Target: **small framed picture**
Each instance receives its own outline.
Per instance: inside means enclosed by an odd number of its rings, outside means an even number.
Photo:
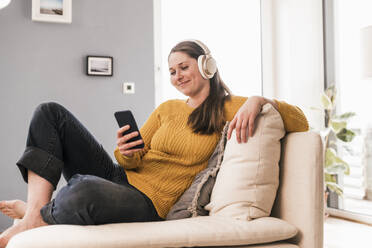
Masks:
[[[72,19],[72,0],[32,0],[32,20],[35,21],[50,22],[67,23],[71,23]]]
[[[87,56],[87,75],[98,76],[112,76],[113,74],[113,57],[107,56]]]

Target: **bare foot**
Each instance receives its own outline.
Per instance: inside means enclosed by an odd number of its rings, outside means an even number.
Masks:
[[[0,248],[5,248],[10,239],[15,235],[21,232],[38,227],[48,225],[42,219],[40,215],[36,217],[26,217],[22,219],[17,223],[10,227],[6,230],[0,235]]]
[[[8,201],[1,201],[0,204],[0,211],[4,214],[14,219],[21,219],[24,217],[26,209],[26,204],[24,201],[18,200],[12,200]]]

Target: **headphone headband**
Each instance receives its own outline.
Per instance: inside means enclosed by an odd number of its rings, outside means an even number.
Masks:
[[[211,53],[207,46],[203,43],[201,41],[194,39],[189,39],[191,40],[187,40],[193,42],[200,46],[203,50],[205,54],[206,55],[210,55]]]

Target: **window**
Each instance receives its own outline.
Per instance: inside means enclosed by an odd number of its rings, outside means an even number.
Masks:
[[[261,95],[261,72],[260,11],[260,0],[236,0],[232,1],[222,0],[190,0],[186,1],[178,0],[164,0],[158,1],[154,0],[155,18],[155,33],[156,86],[156,106],[168,99],[174,98],[185,99],[185,96],[180,93],[170,84],[170,80],[167,60],[168,54],[172,47],[180,41],[187,39],[196,39],[200,40],[207,45],[216,61],[221,76],[223,80],[232,91],[236,95],[248,96],[253,95]]]
[[[360,131],[351,144],[352,152],[346,150],[339,146],[338,147],[341,151],[342,158],[350,164],[350,176],[341,176],[339,180],[344,189],[344,198],[339,198],[338,208],[360,214],[367,214],[372,215],[372,161],[371,157],[372,151],[372,117],[370,108],[371,104],[372,80],[362,78],[361,67],[362,69],[361,50],[361,28],[372,25],[372,16],[370,12],[372,8],[372,2],[368,0],[334,0],[333,5],[327,13],[328,18],[334,16],[328,23],[335,23],[327,28],[327,34],[333,31],[334,35],[334,41],[327,46],[327,60],[334,61],[327,69],[327,74],[331,75],[331,80],[327,83],[336,85],[338,92],[337,110],[341,113],[348,112],[355,112],[356,116],[352,118],[348,125],[356,131]],[[334,55],[328,51],[334,51]]]

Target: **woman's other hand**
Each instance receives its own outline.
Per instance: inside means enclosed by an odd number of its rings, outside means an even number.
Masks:
[[[230,140],[232,132],[236,128],[236,136],[238,143],[247,142],[248,138],[249,137],[253,136],[254,130],[254,126],[255,120],[257,116],[261,111],[263,104],[269,103],[273,105],[277,110],[277,104],[273,101],[260,96],[253,96],[248,98],[246,102],[243,104],[235,115],[229,126],[227,137]]]
[[[143,139],[139,140],[128,143],[127,144],[128,140],[129,140],[139,135],[140,134],[136,131],[123,136],[123,133],[128,130],[129,130],[130,126],[128,124],[117,130],[117,145],[119,150],[121,154],[130,157],[132,157],[134,153],[140,151],[144,149],[130,149],[133,147],[139,145],[143,143]]]

